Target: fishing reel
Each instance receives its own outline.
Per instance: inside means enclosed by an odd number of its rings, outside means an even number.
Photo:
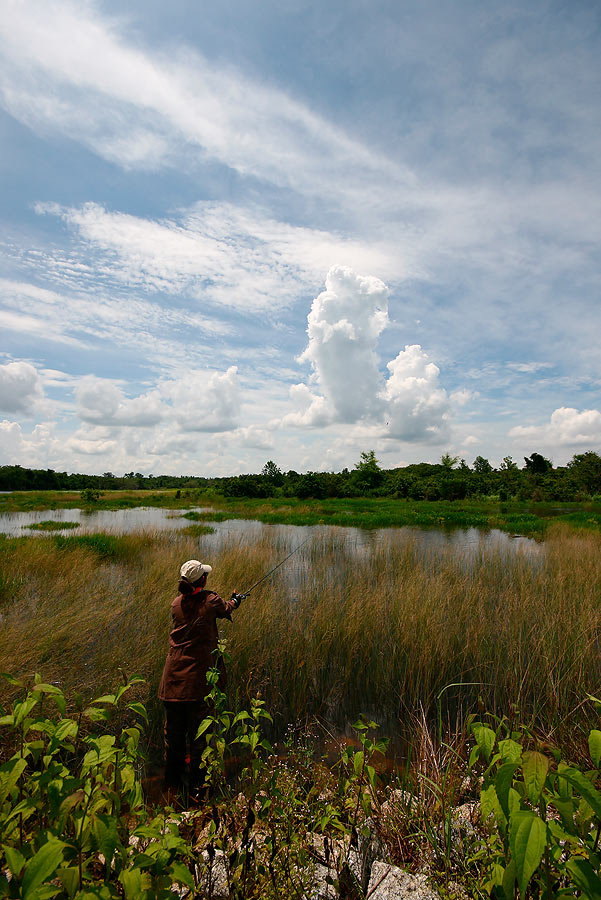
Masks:
[[[233,592],[230,599],[234,602],[234,608],[238,608],[243,599],[247,599],[248,593],[239,593]]]

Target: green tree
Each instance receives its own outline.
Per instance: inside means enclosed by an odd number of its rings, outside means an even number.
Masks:
[[[441,464],[444,468],[444,469],[449,471],[453,469],[459,460],[459,456],[452,456],[447,452],[442,455],[441,460]]]
[[[272,482],[276,486],[281,486],[284,481],[284,475],[280,469],[272,460],[268,460],[263,467],[261,474]]]
[[[579,454],[575,454],[572,460],[568,462],[567,466],[578,488],[589,494],[601,493],[601,456],[597,453],[593,451],[589,451]]]
[[[478,455],[474,461],[473,466],[473,470],[478,474],[488,474],[492,472],[493,468],[488,459]]]
[[[361,452],[361,459],[355,464],[354,471],[354,481],[357,487],[361,490],[373,490],[381,485],[384,475],[376,458],[374,450]]]
[[[547,459],[537,452],[533,452],[530,457],[524,457],[525,463],[525,469],[530,473],[534,475],[541,475],[545,474],[553,468],[551,461]]]

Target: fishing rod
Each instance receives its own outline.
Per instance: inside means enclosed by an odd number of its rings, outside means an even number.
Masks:
[[[303,546],[311,539],[312,535],[311,535],[296,547],[283,559],[243,593],[234,593],[232,597],[236,601],[238,601],[237,606],[244,599],[246,599],[253,590],[260,584],[269,577]]]

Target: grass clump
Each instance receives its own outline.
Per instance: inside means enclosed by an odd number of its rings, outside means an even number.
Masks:
[[[100,560],[116,560],[130,555],[132,543],[128,536],[114,535],[102,533],[71,536],[64,536],[58,535],[54,537],[54,543],[59,551],[71,551],[80,548],[92,551]]]
[[[178,530],[183,534],[192,537],[196,537],[208,534],[215,533],[215,529],[213,527],[197,523],[195,523]]]
[[[80,523],[71,521],[45,520],[40,522],[31,524],[26,526],[29,530],[38,531],[55,531],[68,530],[80,527]]]

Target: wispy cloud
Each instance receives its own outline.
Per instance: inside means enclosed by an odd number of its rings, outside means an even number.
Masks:
[[[94,272],[97,281],[140,290],[176,294],[184,293],[212,306],[214,311],[229,309],[251,312],[291,305],[311,282],[320,282],[334,259],[340,264],[354,263],[367,269],[402,274],[402,261],[393,262],[392,248],[342,237],[322,230],[295,226],[268,217],[256,210],[246,209],[229,204],[199,203],[176,218],[154,221],[118,212],[109,212],[97,204],[89,203],[80,208],[63,208],[55,204],[37,204],[38,213],[57,215],[73,228],[81,243],[63,260],[55,254],[45,263],[48,273],[61,281],[66,277],[80,289],[89,284],[90,266],[82,261],[93,251],[98,259]],[[38,254],[30,261],[35,268],[45,264]]]
[[[101,17],[90,3],[58,2],[54,0],[11,0],[3,18],[3,105],[17,118],[36,130],[60,132],[80,141],[100,155],[124,166],[156,167],[179,164],[200,147],[206,155],[246,175],[252,175],[302,192],[340,194],[340,164],[354,178],[344,190],[346,196],[358,178],[381,187],[383,171],[401,184],[412,178],[406,171],[373,153],[281,90],[264,85],[226,65],[208,61],[199,53],[188,50],[169,57],[129,46],[121,35],[123,22]]]

